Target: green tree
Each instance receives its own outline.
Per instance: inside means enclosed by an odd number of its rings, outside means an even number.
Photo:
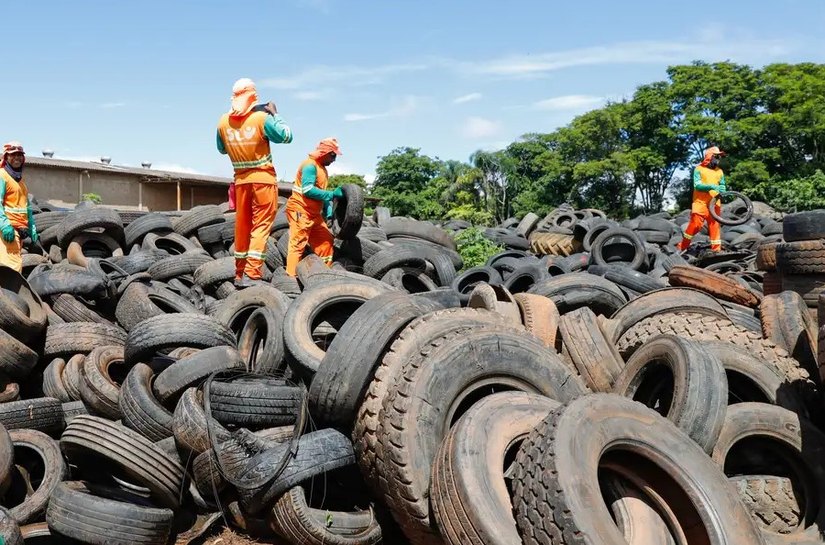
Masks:
[[[346,184],[354,184],[366,190],[367,188],[367,184],[363,175],[351,174],[337,174],[329,176],[329,188],[332,189],[339,187]]]
[[[430,207],[432,199],[440,197],[431,193],[426,194],[427,203],[422,202],[426,196],[422,195],[428,185],[440,172],[441,165],[438,160],[421,154],[419,149],[406,147],[395,149],[387,155],[379,158],[376,168],[376,178],[372,193],[373,197],[382,198],[382,205],[388,207],[397,215],[404,215],[415,216],[422,212],[426,213],[428,217],[437,212],[439,207]]]

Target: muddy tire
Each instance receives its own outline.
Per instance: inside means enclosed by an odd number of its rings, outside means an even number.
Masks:
[[[364,203],[364,190],[359,186],[352,184],[344,184],[341,188],[344,194],[344,198],[338,201],[335,208],[335,234],[336,238],[343,240],[355,238],[361,228],[363,219]]]
[[[518,293],[513,295],[520,311],[523,324],[526,330],[541,340],[549,348],[556,348],[558,328],[560,317],[558,310],[551,299],[534,294],[524,293]]]
[[[123,346],[126,341],[126,334],[120,327],[103,324],[74,322],[48,326],[43,354],[45,358],[70,357],[78,353],[87,354],[99,346]]]
[[[33,291],[26,280],[14,270],[4,267],[0,267],[0,325],[0,329],[12,335],[19,340],[27,343],[38,340],[46,329],[47,319],[46,313],[43,308],[43,303],[39,296]]]
[[[120,395],[120,385],[113,377],[112,370],[120,373],[122,381],[126,377],[128,370],[123,358],[123,347],[112,347],[106,346],[96,348],[85,358],[81,374],[80,390],[81,398],[93,413],[115,420],[121,419],[122,415],[119,405]]]
[[[559,328],[564,345],[584,382],[593,392],[612,392],[613,385],[625,366],[623,361],[614,344],[607,339],[594,313],[588,307],[583,307],[561,316],[559,323]]]
[[[799,507],[805,503],[799,489],[789,478],[766,475],[746,475],[730,477],[729,481],[736,489],[745,505],[751,513],[756,524],[770,534],[779,534],[784,535],[793,534],[803,522],[804,511]]]
[[[120,390],[119,407],[124,425],[154,442],[160,441],[173,435],[172,427],[173,415],[157,399],[152,390],[153,370],[147,365],[139,363],[130,370]]]
[[[6,430],[23,429],[31,429],[51,433],[59,432],[64,427],[62,404],[59,400],[52,398],[36,398],[32,399],[22,400],[0,404],[0,423]]]
[[[254,311],[249,317],[243,329],[238,337],[238,346],[241,360],[247,370],[256,374],[262,374],[269,375],[284,371],[285,349],[283,331],[283,320],[285,313],[280,313],[271,308],[263,307]]]
[[[718,273],[687,265],[681,265],[671,268],[668,277],[671,285],[693,288],[704,291],[718,298],[753,308],[757,307],[762,299],[760,294],[743,286],[734,280]]]
[[[157,400],[164,405],[174,406],[174,403],[187,388],[200,386],[212,373],[230,370],[242,370],[246,367],[238,351],[225,345],[201,350],[178,360],[162,371],[155,377],[152,388]]]
[[[545,296],[553,300],[561,315],[587,305],[595,313],[610,316],[627,302],[627,298],[616,284],[600,277],[586,273],[570,273],[542,281],[531,288],[528,293]]]
[[[46,397],[56,398],[65,403],[73,400],[63,384],[63,374],[66,364],[65,360],[61,358],[54,358],[46,367],[43,372],[43,392]]]
[[[41,520],[43,516],[52,493],[59,483],[67,478],[69,473],[67,465],[61,453],[58,443],[46,434],[35,430],[24,429],[12,430],[9,434],[14,446],[14,460],[17,465],[31,470],[30,474],[42,467],[42,476],[37,483],[30,483],[37,487],[18,505],[10,506],[10,513],[17,523],[22,525]]]
[[[97,228],[102,230],[117,240],[122,240],[124,231],[122,220],[116,211],[109,208],[95,207],[86,210],[76,211],[65,218],[61,223],[58,232],[57,238],[62,249],[66,249],[71,241],[82,232],[88,229]]]
[[[688,538],[711,543],[752,544],[765,542],[752,524],[749,514],[720,471],[700,448],[671,424],[649,409],[625,398],[609,394],[596,394],[580,398],[561,409],[552,412],[528,437],[519,450],[513,470],[514,511],[517,525],[525,545],[537,545],[541,543],[564,543],[568,545],[583,545],[587,543],[622,544],[628,543],[613,520],[603,499],[599,483],[599,469],[611,469],[630,479],[637,474],[653,485],[653,491],[667,507],[673,510],[675,521]],[[582,434],[580,429],[600,429],[599,434]],[[602,456],[608,444],[613,452]],[[702,502],[697,509],[694,502]]]
[[[218,346],[228,346],[234,348],[236,344],[235,337],[228,328],[213,318],[201,314],[185,313],[167,314],[151,317],[136,325],[129,333],[125,345],[125,357],[127,364],[132,364],[142,361],[148,361],[157,352],[167,351],[180,346],[203,349]]]
[[[283,380],[264,377],[250,378],[241,381],[231,382],[212,382],[209,393],[210,408],[212,416],[223,425],[256,429],[262,429],[295,424],[302,409],[305,395],[300,387],[286,385]]]
[[[817,349],[817,329],[815,320],[811,316],[804,300],[799,294],[789,291],[785,291],[779,294],[766,296],[761,303],[759,308],[761,319],[761,330],[765,338],[788,351],[809,373],[815,379],[819,377],[816,353]]]
[[[0,373],[13,378],[25,378],[30,374],[36,365],[38,360],[38,354],[28,346],[4,331],[0,329]]]
[[[505,465],[508,455],[550,412],[560,406],[558,402],[542,396],[516,392],[506,392],[492,395],[478,402],[462,417],[446,436],[436,456],[432,470],[431,499],[434,518],[446,542],[450,545],[463,545],[467,543],[494,545],[517,543],[521,541],[512,513],[513,509],[504,474],[508,469]]]
[[[802,212],[786,215],[783,219],[783,237],[785,241],[790,242],[823,239],[825,238],[825,211],[821,210],[813,210],[815,211]]]

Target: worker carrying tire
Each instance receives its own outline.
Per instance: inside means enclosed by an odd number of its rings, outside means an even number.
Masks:
[[[293,139],[292,131],[278,113],[275,105],[271,102],[264,106],[257,104],[258,98],[254,82],[244,77],[234,84],[230,111],[220,118],[217,131],[217,148],[220,153],[229,155],[234,171],[234,197],[236,213],[235,236],[235,273],[234,286],[239,289],[247,287],[262,279],[266,245],[277,210],[277,177],[271,154],[270,143],[283,144],[291,143]]]
[[[336,138],[328,138],[321,141],[317,147],[299,167],[290,198],[287,202],[286,211],[289,227],[289,241],[286,271],[291,276],[297,276],[297,266],[307,246],[330,268],[332,264],[333,254],[333,235],[325,220],[331,218],[333,213],[332,199],[344,197],[341,187],[331,191],[327,190],[328,182],[327,167],[332,164],[341,153]]]
[[[13,141],[3,145],[2,158],[0,162],[0,201],[2,205],[0,212],[0,233],[2,240],[0,247],[0,264],[22,273],[22,240],[29,237],[33,244],[38,242],[39,238],[28,197],[28,191],[23,178],[23,169],[25,162],[25,153],[21,143]]]
[[[703,161],[694,168],[693,175],[693,198],[690,219],[684,231],[682,240],[677,246],[678,250],[685,251],[690,245],[693,238],[701,229],[704,223],[707,222],[712,252],[721,252],[721,224],[711,216],[709,208],[710,201],[721,192],[727,191],[725,175],[719,164],[721,157],[727,155],[715,146],[706,150]],[[717,215],[721,213],[721,206],[717,199],[716,208]]]

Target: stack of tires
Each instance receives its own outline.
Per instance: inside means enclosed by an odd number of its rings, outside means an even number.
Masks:
[[[721,255],[676,254],[679,226],[663,215],[612,223],[597,213],[564,208],[545,218],[527,217],[495,233],[511,247],[466,271],[450,231],[464,224],[436,224],[392,216],[384,208],[365,219],[356,192],[336,210],[336,265],[329,269],[311,254],[301,261],[297,279],[284,275],[280,248],[287,233],[282,220],[276,220],[266,262],[269,284],[234,290],[229,231],[234,216],[218,207],[202,207],[180,214],[119,215],[84,207],[53,225],[75,245],[71,264],[57,238],[50,252],[28,253],[24,275],[0,269],[0,535],[9,543],[35,542],[107,544],[190,542],[224,523],[253,537],[302,544],[633,543],[641,537],[653,543],[824,543],[825,472],[820,458],[825,447],[815,325],[804,297],[792,291],[763,294],[764,255],[749,243],[729,244]],[[572,251],[536,255],[520,241],[569,229]],[[81,244],[79,237],[103,233],[118,245]]]
[[[776,245],[776,268],[780,275],[781,286],[783,290],[796,292],[803,298],[813,317],[816,318],[816,310],[820,294],[825,293],[825,211],[818,210],[787,215],[783,222],[783,232],[784,242]]]

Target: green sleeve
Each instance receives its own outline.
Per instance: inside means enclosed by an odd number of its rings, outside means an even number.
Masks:
[[[32,208],[30,202],[28,202],[27,209],[27,216],[28,228],[30,232],[35,233],[36,231],[36,227],[33,214]]]
[[[700,191],[704,191],[719,190],[720,186],[709,184],[702,183],[702,180],[700,172],[694,168],[693,177],[693,181],[694,189]]]
[[[286,124],[282,117],[276,114],[277,115],[267,115],[264,125],[264,131],[268,140],[274,143],[291,143],[293,139],[293,135],[291,130]]]
[[[220,130],[218,130],[216,134],[216,141],[217,149],[221,154],[225,154],[227,153],[224,142],[223,142]]]
[[[317,188],[315,184],[317,179],[317,170],[315,165],[309,164],[303,167],[301,175],[302,193],[310,199],[322,201],[331,201],[333,197],[332,192]]]
[[[8,219],[5,214],[4,208],[1,203],[4,201],[6,189],[5,181],[0,178],[0,229],[1,229],[11,225]]]
[[[727,191],[727,182],[726,178],[723,174],[719,184],[720,190],[723,192]]]

